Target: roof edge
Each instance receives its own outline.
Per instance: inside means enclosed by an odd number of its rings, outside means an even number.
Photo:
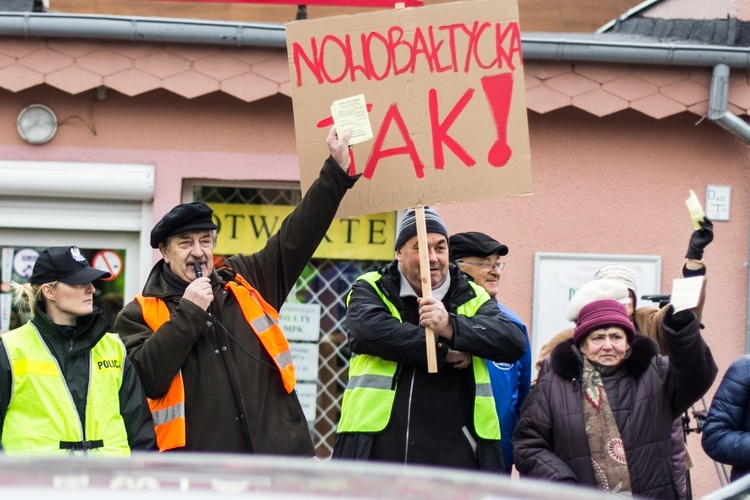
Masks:
[[[225,45],[241,47],[245,46],[286,48],[285,28],[282,24],[239,23],[161,18],[89,15],[73,14],[0,12],[0,36],[47,37],[124,40],[136,42],[162,42]]]
[[[286,32],[283,24],[244,23],[158,18],[69,14],[1,12],[0,17],[0,36],[76,38],[126,40],[134,42],[158,42],[204,44],[225,46],[286,48]],[[595,34],[527,32],[521,34],[523,56],[525,60],[580,61],[590,62],[696,66],[712,66],[723,64],[733,68],[750,68],[750,48],[706,45],[675,41],[668,43],[652,38],[612,34]]]

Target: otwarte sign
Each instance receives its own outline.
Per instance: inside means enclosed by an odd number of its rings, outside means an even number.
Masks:
[[[396,213],[385,213],[334,220],[326,235],[316,251],[313,258],[321,258],[351,260],[379,260],[388,261],[393,259],[396,227]],[[214,253],[218,255],[233,255],[237,253],[252,253],[263,248],[269,238],[279,230],[283,221],[295,207],[286,205],[253,205],[208,203],[214,211],[213,220],[217,225],[219,235]]]
[[[332,101],[364,93],[375,139],[353,146],[351,170],[363,176],[345,198],[338,212],[338,217],[383,212],[415,206],[448,203],[531,193],[530,155],[517,5],[514,1],[482,0],[452,3],[293,22],[286,25],[287,42],[302,190],[306,190],[318,175],[320,161],[327,153],[324,138],[332,122],[330,108]]]

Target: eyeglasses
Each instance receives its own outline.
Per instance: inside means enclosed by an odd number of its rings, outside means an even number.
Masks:
[[[488,271],[491,269],[495,268],[499,271],[503,270],[505,266],[505,262],[499,261],[493,262],[483,261],[479,262],[475,262],[460,260],[455,261],[459,264],[468,264],[479,267],[483,270]]]

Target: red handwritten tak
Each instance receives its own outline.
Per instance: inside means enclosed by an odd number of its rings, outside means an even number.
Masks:
[[[408,155],[418,180],[425,176],[425,166],[420,157],[397,103],[392,103],[388,109],[375,136],[374,145],[365,165],[363,176],[372,180],[379,162],[386,158],[403,155]],[[497,138],[487,154],[488,162],[491,166],[499,168],[505,166],[511,158],[512,151],[507,142],[507,133],[513,87],[513,73],[502,73],[481,78],[481,83],[496,130]],[[450,128],[461,115],[475,94],[475,89],[469,87],[441,121],[438,106],[438,91],[433,88],[428,91],[428,103],[434,167],[437,171],[445,168],[444,147],[448,148],[465,166],[470,167],[475,165],[476,161],[463,145],[448,133]],[[383,149],[383,145],[390,130],[394,124],[403,141],[402,146]],[[327,117],[316,123],[319,128],[330,126],[333,122],[332,117]],[[350,151],[350,161],[349,174],[356,173],[353,151]],[[368,112],[372,110],[372,105],[368,104]]]

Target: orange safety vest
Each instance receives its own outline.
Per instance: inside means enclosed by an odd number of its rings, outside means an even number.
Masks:
[[[231,281],[224,286],[233,292],[239,304],[244,317],[279,370],[285,390],[290,393],[295,389],[296,379],[290,347],[278,322],[278,313],[241,275],[234,275],[237,282]],[[184,405],[185,395],[182,374],[178,372],[165,395],[157,400],[148,400],[154,421],[159,452],[174,448],[185,446],[185,418]],[[144,297],[139,294],[136,298],[141,305],[145,321],[154,332],[165,322],[169,320],[169,312],[163,300],[153,297]]]
[[[185,416],[185,393],[181,371],[179,371],[172,381],[168,390],[162,398],[155,399],[147,398],[154,423],[157,444],[160,452],[180,447],[184,447],[186,443]],[[141,306],[143,317],[149,327],[156,333],[159,327],[170,319],[170,313],[164,301],[155,297],[145,297],[139,293],[135,298]]]

